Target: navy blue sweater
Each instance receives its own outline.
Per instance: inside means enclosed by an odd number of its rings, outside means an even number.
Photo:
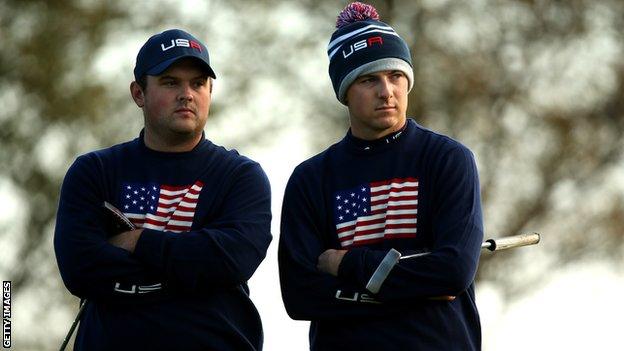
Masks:
[[[481,346],[480,323],[475,301],[474,283],[483,235],[483,229],[478,176],[472,153],[464,146],[450,138],[425,129],[409,118],[403,130],[380,140],[369,142],[357,139],[350,134],[324,152],[300,164],[294,171],[288,183],[284,197],[279,248],[280,277],[283,299],[288,313],[293,319],[311,320],[310,345],[312,350],[478,350]],[[375,295],[365,289],[366,283],[391,247],[406,255],[425,251],[431,254],[399,261]],[[316,267],[319,255],[328,248],[348,250],[340,265],[337,277],[318,271]],[[435,301],[428,298],[449,295],[456,296],[455,301]]]
[[[178,153],[157,152],[145,147],[142,134],[138,139],[78,157],[68,171],[62,186],[54,239],[57,261],[63,281],[71,293],[89,301],[77,334],[75,350],[261,350],[263,338],[260,318],[249,297],[246,283],[265,256],[270,240],[270,185],[260,165],[232,151],[228,151],[204,139],[190,152]],[[112,203],[144,230],[132,254],[108,243],[107,239],[118,233],[114,220],[102,206],[104,201]]]

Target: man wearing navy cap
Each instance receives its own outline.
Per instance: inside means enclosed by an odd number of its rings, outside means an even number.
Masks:
[[[278,253],[282,294],[287,312],[294,319],[310,321],[310,350],[481,350],[481,331],[475,299],[474,282],[483,234],[478,174],[472,153],[457,141],[424,128],[407,117],[408,94],[414,83],[411,55],[407,44],[388,24],[381,22],[373,6],[356,2],[349,5],[341,12],[328,46],[329,73],[337,99],[348,108],[350,128],[345,137],[321,153],[305,161],[294,170],[285,191],[282,211],[280,240]],[[397,252],[411,259],[389,261]]]
[[[143,110],[144,126],[137,139],[78,157],[68,171],[62,186],[54,239],[55,250],[60,273],[69,292],[88,301],[76,338],[74,350],[261,350],[263,339],[260,317],[250,299],[247,282],[265,256],[270,240],[270,189],[267,177],[257,162],[209,142],[203,132],[209,113],[213,80],[216,76],[211,66],[207,47],[187,32],[173,29],[152,36],[139,51],[130,90],[134,103]],[[118,208],[137,230],[119,229],[118,220],[102,205],[106,202]]]

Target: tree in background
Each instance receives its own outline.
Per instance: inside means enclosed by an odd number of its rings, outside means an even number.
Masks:
[[[348,124],[346,111],[335,101],[327,75],[326,44],[333,30],[332,21],[346,1],[196,1],[191,9],[174,1],[124,3],[120,1],[34,1],[0,0],[0,135],[0,193],[5,204],[4,217],[0,216],[0,273],[4,280],[12,280],[15,304],[27,299],[43,302],[23,311],[33,328],[20,331],[32,339],[23,347],[52,350],[66,329],[66,324],[46,329],[41,321],[54,320],[50,315],[61,315],[70,320],[77,304],[61,286],[51,244],[59,187],[66,169],[76,155],[134,137],[142,122],[127,95],[135,53],[148,35],[169,27],[183,27],[206,38],[217,71],[216,94],[223,94],[212,104],[211,123],[230,126],[226,138],[228,147],[267,143],[275,136],[294,127],[307,131],[316,151],[341,138]],[[538,248],[483,256],[478,279],[495,281],[512,297],[537,283],[548,270],[583,257],[599,257],[622,261],[624,192],[622,152],[624,125],[624,3],[615,0],[521,1],[419,1],[371,1],[383,17],[411,44],[415,77],[408,114],[425,126],[456,138],[474,150],[480,168],[487,236],[511,235],[530,230],[543,232],[543,241]],[[528,263],[537,267],[522,274],[509,275]]]
[[[58,275],[51,246],[51,237],[60,183],[69,162],[83,146],[99,145],[112,135],[93,129],[105,123],[108,114],[116,110],[107,105],[116,100],[101,82],[94,79],[90,65],[104,40],[112,22],[125,19],[128,15],[114,4],[105,3],[88,5],[77,2],[51,1],[1,1],[0,6],[0,30],[3,49],[0,54],[0,162],[3,166],[0,172],[0,186],[5,214],[10,213],[13,217],[2,221],[0,272],[4,280],[12,280],[14,311],[19,311],[20,303],[28,299],[39,302],[31,309],[22,308],[29,317],[21,318],[22,313],[13,313],[14,346],[20,333],[30,339],[20,338],[19,347],[42,349],[51,342],[45,338],[45,324],[35,327],[37,321],[51,321],[46,314],[66,310],[70,299],[59,286]],[[27,325],[29,329],[16,326]]]

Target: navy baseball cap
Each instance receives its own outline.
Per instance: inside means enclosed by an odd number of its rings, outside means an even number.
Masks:
[[[134,71],[135,80],[139,80],[143,75],[158,75],[165,71],[169,66],[178,60],[183,58],[190,57],[198,59],[204,66],[210,77],[217,78],[210,64],[208,50],[206,46],[189,33],[179,29],[170,29],[149,38],[139,51],[137,55]]]

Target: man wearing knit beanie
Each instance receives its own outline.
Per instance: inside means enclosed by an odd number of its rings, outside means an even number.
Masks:
[[[316,350],[479,350],[481,346],[481,329],[475,301],[474,279],[478,265],[483,228],[478,174],[472,152],[457,141],[426,129],[406,116],[408,94],[414,83],[410,52],[406,43],[390,26],[380,21],[376,10],[371,6],[356,2],[349,5],[338,16],[337,27],[328,44],[329,72],[336,98],[348,107],[351,128],[342,140],[299,165],[292,174],[284,194],[279,251],[280,276],[283,299],[288,313],[293,319],[310,320],[310,348]],[[400,261],[401,255],[410,257]]]

